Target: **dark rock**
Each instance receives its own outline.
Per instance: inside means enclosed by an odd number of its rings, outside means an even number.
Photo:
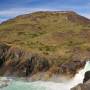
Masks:
[[[36,64],[35,65],[36,61],[35,63],[35,57],[30,57],[32,58],[27,61],[27,62],[26,75],[27,76],[32,73],[34,69]]]
[[[70,90],[90,90],[90,71],[87,71],[85,74],[83,82],[83,84],[79,84]]]
[[[85,74],[84,78],[83,83],[87,82],[90,78],[90,71],[87,71]]]
[[[41,57],[37,55],[36,55],[34,56],[33,56],[29,59],[27,63],[26,76],[31,74],[31,73],[35,71],[35,72],[40,71],[47,71],[49,68],[49,63],[47,59],[43,57]]]
[[[4,64],[5,60],[5,57],[9,48],[11,48],[9,46],[3,43],[0,43],[0,67]]]

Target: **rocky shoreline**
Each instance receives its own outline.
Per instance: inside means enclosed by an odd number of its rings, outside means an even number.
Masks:
[[[2,43],[0,43],[0,75],[3,76],[3,75],[8,76],[23,77],[30,77],[39,72],[45,72],[47,76],[48,77],[44,76],[48,79],[53,75],[50,74],[60,74],[75,75],[79,69],[84,67],[86,62],[85,61],[77,60],[73,60],[69,62],[66,62],[61,64],[57,63],[56,66],[53,65],[55,65],[54,61],[52,60],[49,59],[51,58],[48,58],[42,55],[35,53],[29,51],[29,52],[24,50],[17,47],[15,47]],[[52,69],[53,67],[56,67],[53,70]]]

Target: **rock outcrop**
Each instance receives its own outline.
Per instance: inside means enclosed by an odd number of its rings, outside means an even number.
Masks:
[[[71,89],[72,90],[90,90],[90,80],[86,82],[87,83],[77,85],[77,86]]]
[[[82,84],[79,84],[75,87],[70,90],[90,90],[90,80],[88,80],[88,81]]]
[[[61,65],[61,69],[63,73],[71,74],[75,75],[76,74],[78,69],[83,68],[81,67],[85,66],[85,61],[75,60],[74,60],[69,63],[65,63]]]
[[[56,62],[55,60],[51,60],[51,59],[43,55],[41,55],[37,53],[30,51],[26,51],[20,48],[11,46],[3,43],[0,43],[0,75],[12,76],[16,76],[25,77],[29,76],[29,77],[39,72],[46,72],[46,71],[50,72],[50,70],[52,70],[59,71],[60,73],[64,72],[62,73],[68,73],[72,74],[73,73],[75,74],[77,71],[79,69],[85,65],[85,62],[83,61],[77,60],[73,60],[67,63],[64,63],[59,66],[57,65],[59,65],[58,61],[56,65],[54,62],[54,61]],[[56,67],[53,69],[51,68]],[[51,71],[53,72],[55,71]],[[57,69],[59,70],[56,70]]]
[[[83,82],[83,84],[79,84],[70,90],[90,90],[90,71],[87,71],[85,74]]]
[[[44,56],[40,56],[39,54],[31,52],[25,51],[19,48],[10,46],[6,44],[2,44],[1,42],[0,47],[0,72],[1,70],[0,74],[9,75],[25,76],[29,76],[31,74],[35,73],[39,71],[45,71],[49,69],[49,60],[45,57]]]
[[[83,83],[87,82],[90,78],[90,71],[87,71],[85,74],[84,78]]]

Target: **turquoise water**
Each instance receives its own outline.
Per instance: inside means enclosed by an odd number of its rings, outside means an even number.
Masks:
[[[5,90],[46,90],[46,88],[42,86],[39,85],[38,87],[38,83],[31,83],[20,81],[14,81],[11,83],[12,84],[7,87],[2,89]]]
[[[84,68],[85,69],[80,70],[75,76],[73,79],[69,80],[68,79],[68,83],[67,81],[62,83],[61,82],[55,83],[57,82],[53,82],[47,81],[49,82],[41,81],[31,82],[27,82],[20,80],[15,80],[17,81],[13,80],[12,80],[8,86],[0,89],[1,90],[70,90],[70,88],[78,84],[78,83],[82,83],[84,76],[85,72],[89,70],[90,70],[90,62],[87,62]]]

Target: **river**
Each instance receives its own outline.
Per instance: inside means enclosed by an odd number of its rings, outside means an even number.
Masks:
[[[84,75],[86,71],[90,70],[90,62],[88,61],[85,66],[84,69],[80,70],[75,76],[75,77],[67,81],[62,82],[58,81],[60,82],[48,81],[42,81],[30,82],[26,82],[22,80],[11,80],[10,84],[9,85],[5,87],[0,89],[1,90],[70,90],[70,88],[71,88],[79,83],[82,83],[83,81]]]

